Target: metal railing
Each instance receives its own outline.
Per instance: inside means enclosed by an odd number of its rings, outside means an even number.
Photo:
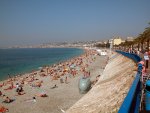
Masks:
[[[139,113],[140,106],[141,96],[141,83],[140,79],[141,73],[142,68],[138,68],[138,70],[135,78],[130,88],[128,93],[123,102],[118,112],[119,113]],[[138,55],[125,52],[119,51],[115,51],[131,59],[137,63],[140,61],[141,61],[141,59]]]

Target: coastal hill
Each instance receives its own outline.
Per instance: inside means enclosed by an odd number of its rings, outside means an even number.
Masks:
[[[105,69],[98,82],[93,86],[91,90],[78,101],[69,109],[65,112],[68,113],[109,113],[117,113],[117,112],[121,105],[128,92],[129,89],[135,77],[136,71],[133,71],[137,68],[136,67],[135,63],[131,60],[117,53],[113,53],[110,57],[107,65],[106,65]]]

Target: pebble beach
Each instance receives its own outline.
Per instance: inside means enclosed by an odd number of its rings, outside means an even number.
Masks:
[[[99,56],[96,50],[85,50],[85,53],[82,55],[69,60],[58,64],[54,64],[53,66],[49,67],[42,67],[42,69],[31,73],[27,73],[24,75],[12,78],[7,79],[9,80],[1,81],[0,84],[0,89],[2,93],[0,97],[1,106],[7,108],[9,113],[62,113],[68,109],[86,94],[79,94],[78,83],[82,75],[90,77],[91,82],[95,85],[96,78],[98,75],[102,75],[104,69],[107,63],[107,57],[105,56]],[[8,97],[13,100],[12,102],[8,103],[4,103],[4,95]],[[23,89],[20,93],[16,92],[16,90],[18,86],[15,84],[19,84],[22,88]],[[46,94],[46,97],[42,97],[41,94]]]

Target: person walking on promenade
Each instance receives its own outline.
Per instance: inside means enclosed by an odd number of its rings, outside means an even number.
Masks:
[[[146,66],[145,65],[146,69],[148,69],[148,65],[149,59],[148,52],[145,52],[144,54],[144,58]]]

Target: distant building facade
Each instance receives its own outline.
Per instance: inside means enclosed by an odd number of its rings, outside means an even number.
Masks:
[[[113,39],[113,45],[118,45],[122,43],[122,39],[119,37],[117,37]]]
[[[126,41],[133,41],[134,39],[134,37],[128,37],[127,36]]]

